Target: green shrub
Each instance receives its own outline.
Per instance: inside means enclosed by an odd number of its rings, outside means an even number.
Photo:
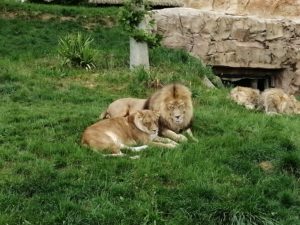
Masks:
[[[299,205],[300,201],[299,203],[299,197],[298,199],[297,193],[294,193],[290,190],[287,190],[283,191],[283,192],[279,194],[280,203],[284,206],[288,208],[289,208],[295,205]]]
[[[290,153],[283,157],[283,158],[280,163],[280,165],[281,169],[287,172],[296,176],[296,177],[300,177],[300,155],[296,153]]]
[[[80,33],[76,33],[78,34],[70,34],[65,37],[60,39],[59,44],[59,49],[58,47],[59,54],[63,59],[64,60],[63,64],[68,64],[72,66],[78,66],[83,67],[87,69],[90,69],[95,68],[95,64],[94,64],[96,52],[91,48],[91,44],[94,40],[90,37],[87,37]]]

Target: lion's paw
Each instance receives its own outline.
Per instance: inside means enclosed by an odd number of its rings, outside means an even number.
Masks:
[[[165,147],[169,148],[173,148],[177,147],[177,144],[169,143],[164,145],[166,146]]]
[[[188,141],[188,138],[181,134],[178,134],[177,136],[177,140],[175,141],[180,142],[184,142]]]

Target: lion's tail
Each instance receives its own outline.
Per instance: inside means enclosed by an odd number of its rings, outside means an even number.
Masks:
[[[99,117],[100,120],[105,119],[111,118],[110,117],[110,116],[108,112],[106,111],[108,110],[106,110],[102,112]]]

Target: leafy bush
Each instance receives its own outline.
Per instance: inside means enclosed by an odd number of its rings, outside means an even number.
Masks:
[[[150,30],[155,26],[155,20],[151,18],[148,22],[148,26],[147,30],[145,30],[138,28],[139,24],[149,16],[149,10],[150,8],[147,1],[141,0],[127,0],[121,10],[119,17],[119,21],[122,26],[127,33],[138,42],[145,42],[151,47],[156,47],[160,46],[160,44],[162,37],[160,34],[154,33]]]
[[[90,69],[95,68],[95,64],[94,64],[96,52],[91,48],[91,44],[94,40],[90,37],[87,37],[80,33],[76,33],[78,34],[70,34],[65,37],[60,39],[59,44],[59,49],[58,47],[59,54],[64,60],[63,64],[68,64],[72,66],[78,66],[83,67],[87,69]]]

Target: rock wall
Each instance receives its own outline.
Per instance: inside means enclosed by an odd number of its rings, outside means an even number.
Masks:
[[[296,17],[300,16],[300,0],[183,0],[185,7],[189,7],[199,9],[203,9],[216,11],[225,12],[229,14],[240,15],[257,15],[265,18],[284,17]]]
[[[188,8],[175,8],[170,9],[155,10],[154,17],[157,24],[158,32],[164,36],[163,43],[167,47],[184,49],[203,60],[206,64],[214,66],[221,66],[255,68],[278,69],[283,69],[284,72],[275,79],[275,86],[284,88],[287,92],[300,94],[300,21],[284,19],[264,19],[252,16],[237,16],[227,15],[220,12],[199,10]]]

